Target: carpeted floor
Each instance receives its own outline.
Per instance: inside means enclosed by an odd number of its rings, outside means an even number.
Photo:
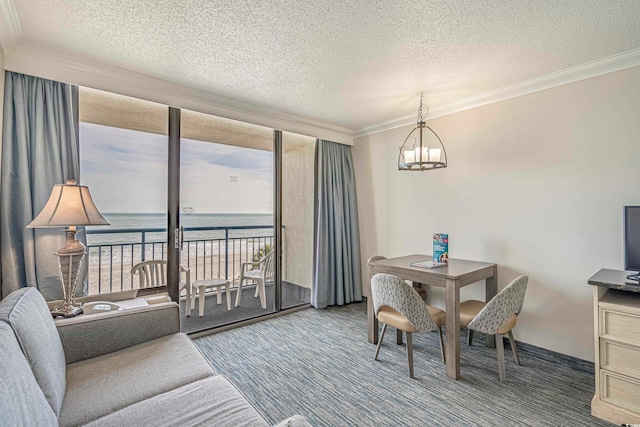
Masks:
[[[483,347],[483,337],[479,334],[471,348],[461,342],[461,379],[457,381],[447,378],[440,357],[437,333],[414,335],[415,380],[409,380],[405,347],[396,345],[393,330],[385,337],[378,362],[373,361],[375,346],[366,341],[366,305],[362,303],[320,310],[310,309],[247,326],[196,339],[195,342],[218,372],[230,379],[261,412],[273,423],[296,413],[304,415],[315,426],[563,426],[567,425],[590,426],[611,425],[590,416],[590,402],[594,392],[594,379],[587,362],[574,364],[588,369],[575,369],[560,358],[550,357],[530,346],[522,346],[520,353],[523,366],[515,366],[506,340],[507,380],[499,382],[495,350]]]

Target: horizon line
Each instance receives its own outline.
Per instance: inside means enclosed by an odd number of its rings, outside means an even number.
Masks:
[[[184,213],[184,215],[237,215],[271,215],[274,213],[253,212],[249,212],[245,213],[241,212],[196,212],[192,213]],[[112,215],[116,214],[131,215],[166,215],[166,212],[103,212],[102,215]]]

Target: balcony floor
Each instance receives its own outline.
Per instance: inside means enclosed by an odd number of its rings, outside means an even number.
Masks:
[[[274,284],[267,284],[266,288],[267,300],[267,309],[261,309],[259,297],[254,297],[255,291],[255,284],[243,287],[240,307],[235,307],[236,289],[231,289],[232,303],[232,309],[228,311],[224,293],[220,305],[216,304],[217,299],[215,293],[207,294],[205,302],[204,316],[198,317],[198,300],[196,296],[195,309],[191,312],[191,317],[181,316],[181,329],[185,334],[211,328],[252,318],[273,312],[275,293]],[[310,289],[283,281],[282,288],[282,297],[283,309],[309,303],[311,298]],[[181,313],[185,313],[185,300],[180,301]]]

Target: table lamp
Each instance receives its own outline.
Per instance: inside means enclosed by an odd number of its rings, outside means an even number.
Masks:
[[[32,222],[26,228],[43,228],[66,227],[66,245],[59,249],[56,254],[59,258],[63,292],[63,304],[52,311],[53,316],[73,317],[81,312],[81,304],[75,301],[75,290],[81,265],[86,252],[86,247],[76,237],[76,226],[103,225],[109,225],[108,221],[100,214],[93,201],[88,187],[76,184],[75,180],[69,180],[64,184],[54,185],[50,196],[45,206]]]

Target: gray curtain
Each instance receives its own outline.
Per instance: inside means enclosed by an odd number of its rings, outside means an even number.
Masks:
[[[317,139],[316,153],[317,193],[315,237],[314,287],[312,295],[312,305],[317,308],[323,308],[332,305],[340,305],[362,300],[362,285],[360,265],[360,250],[354,169],[350,146]]]
[[[4,297],[14,290],[27,286],[37,287],[48,300],[62,298],[59,274],[58,259],[54,254],[64,243],[65,237],[62,229],[26,229],[27,225],[42,209],[49,197],[53,185],[63,183],[69,179],[79,180],[79,150],[77,134],[77,119],[73,106],[73,89],[71,85],[6,71],[5,82],[1,169],[0,174],[0,296]]]

